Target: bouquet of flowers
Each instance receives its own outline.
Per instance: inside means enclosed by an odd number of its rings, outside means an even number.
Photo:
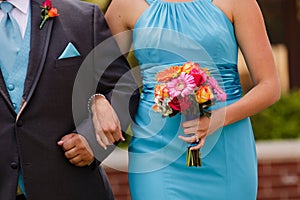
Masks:
[[[189,120],[190,119],[202,116],[211,117],[211,112],[209,109],[217,100],[222,101],[226,101],[226,93],[221,88],[214,77],[212,77],[209,70],[205,68],[201,68],[199,64],[194,62],[187,62],[180,66],[171,66],[157,73],[156,76],[157,84],[154,89],[155,99],[154,98],[155,103],[152,108],[156,112],[160,113],[164,117],[171,117],[179,113],[185,114]],[[199,141],[190,145],[187,150],[187,166],[201,166],[200,151],[198,150],[190,150],[191,147],[197,145]]]

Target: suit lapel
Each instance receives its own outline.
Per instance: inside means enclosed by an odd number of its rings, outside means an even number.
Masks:
[[[49,45],[52,28],[53,24],[53,20],[48,20],[40,31],[39,26],[42,20],[40,16],[42,0],[31,0],[31,36],[30,47],[29,62],[27,74],[25,82],[23,100],[18,117],[24,109],[31,97],[36,87],[44,66],[45,61]]]

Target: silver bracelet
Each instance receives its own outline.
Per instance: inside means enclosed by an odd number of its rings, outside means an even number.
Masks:
[[[91,106],[92,100],[93,102],[96,96],[100,96],[106,98],[103,94],[97,93],[95,94],[94,94],[88,99],[88,103],[87,104],[89,113],[92,113],[91,108]]]

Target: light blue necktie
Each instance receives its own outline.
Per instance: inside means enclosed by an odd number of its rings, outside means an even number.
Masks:
[[[4,15],[0,23],[0,43],[1,49],[0,54],[1,68],[5,67],[5,70],[9,73],[12,69],[19,51],[20,51],[21,46],[22,42],[22,37],[19,28],[18,24],[14,18],[12,16],[10,12],[12,10],[13,6],[11,3],[7,2],[2,2],[0,5],[0,9],[1,9]]]

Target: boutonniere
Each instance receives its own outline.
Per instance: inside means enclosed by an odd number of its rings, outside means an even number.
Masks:
[[[53,18],[59,16],[57,9],[54,7],[52,7],[52,3],[51,0],[45,0],[42,4],[41,9],[42,7],[41,13],[42,21],[39,27],[41,29],[42,29],[45,23],[48,19]]]

